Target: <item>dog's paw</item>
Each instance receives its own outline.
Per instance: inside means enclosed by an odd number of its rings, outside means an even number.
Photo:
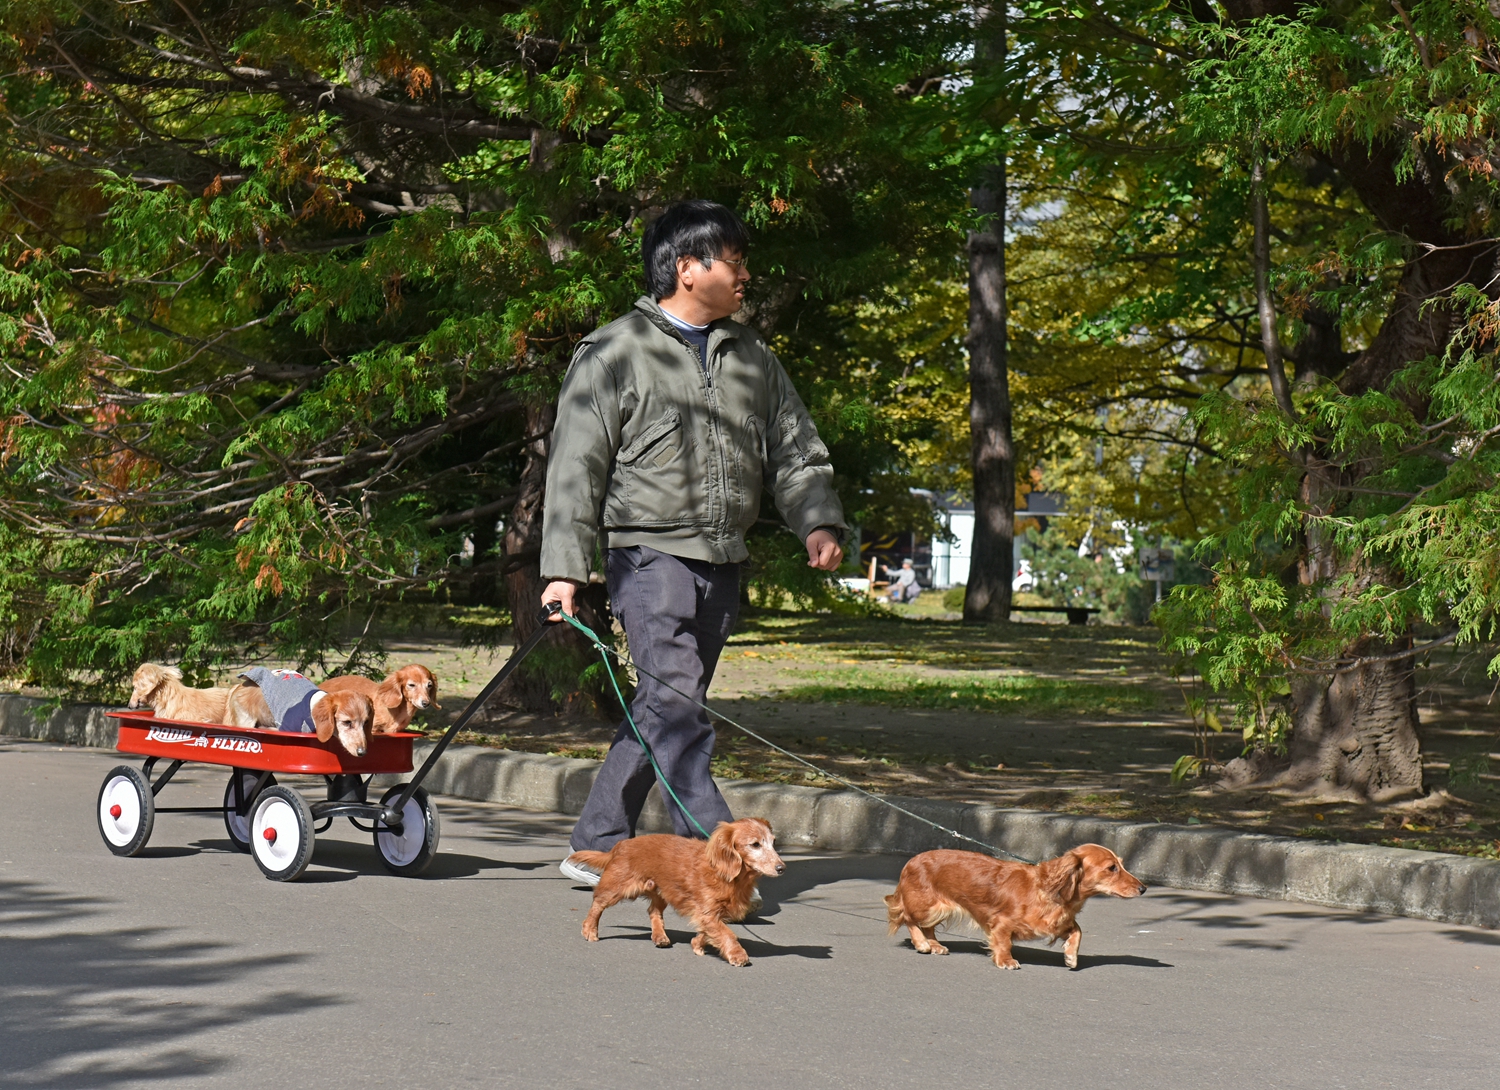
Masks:
[[[926,952],[935,955],[948,955],[949,949],[945,946],[936,942],[931,942]]]
[[[596,927],[591,927],[586,924],[582,929],[582,934],[585,939],[590,942],[595,942],[599,941],[598,931]]]
[[[658,948],[665,949],[670,948],[674,945],[670,937],[664,936],[658,938],[653,938],[654,945]]]
[[[1017,970],[1021,968],[1019,961],[1013,958],[1009,958],[1002,960],[997,958],[995,961],[996,966],[1001,969],[1012,970]]]
[[[706,952],[705,947],[704,939],[702,935],[698,935],[692,940],[691,945],[693,952],[699,956],[704,956]]]
[[[1065,964],[1068,969],[1077,969],[1078,965],[1078,959],[1076,955],[1065,955]]]
[[[738,967],[748,966],[750,960],[747,953],[741,949],[725,955],[725,959],[731,966]]]

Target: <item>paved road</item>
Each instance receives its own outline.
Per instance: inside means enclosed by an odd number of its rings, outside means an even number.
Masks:
[[[1020,947],[1021,972],[994,970],[973,939],[952,941],[953,957],[922,957],[886,935],[879,897],[892,887],[901,859],[877,856],[793,854],[786,876],[767,883],[764,918],[740,929],[754,963],[744,970],[692,954],[685,942],[665,952],[650,945],[643,906],[622,905],[605,916],[602,943],[586,945],[577,930],[588,896],[557,875],[567,818],[443,799],[443,852],[423,880],[388,877],[366,838],[345,824],[320,839],[313,865],[298,884],[270,883],[230,845],[216,816],[161,815],[146,855],[128,860],[108,855],[93,824],[94,797],[114,755],[0,740],[0,1085],[11,1087],[502,1087],[623,1088],[1020,1087],[1032,1088],[1489,1087],[1495,1085],[1494,1023],[1500,994],[1500,934],[1281,903],[1156,889],[1140,900],[1090,902],[1080,972],[1065,971],[1058,950]],[[222,795],[222,773],[199,765],[163,804],[215,804]]]

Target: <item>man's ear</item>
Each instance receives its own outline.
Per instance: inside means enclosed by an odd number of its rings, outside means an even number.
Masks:
[[[717,874],[726,882],[731,882],[737,877],[743,868],[743,860],[734,847],[733,841],[734,831],[730,823],[720,822],[709,839],[706,850],[709,863]]]
[[[311,705],[311,713],[315,728],[316,736],[320,742],[326,742],[333,736],[335,729],[335,717],[333,709],[333,699],[326,693],[321,692],[314,695]]]

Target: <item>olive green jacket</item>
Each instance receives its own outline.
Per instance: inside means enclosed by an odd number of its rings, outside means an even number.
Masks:
[[[842,506],[833,488],[828,451],[778,359],[755,330],[730,320],[716,321],[710,328],[707,368],[651,298],[641,297],[631,312],[581,340],[563,382],[550,446],[540,564],[543,578],[585,582],[594,563],[601,528],[610,548],[645,545],[676,556],[722,564],[746,560],[745,533],[757,520],[763,488],[769,487],[787,524],[803,540],[817,528],[844,529]]]

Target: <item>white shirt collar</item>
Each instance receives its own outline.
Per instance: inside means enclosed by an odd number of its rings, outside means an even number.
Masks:
[[[702,325],[696,325],[689,323],[673,314],[662,307],[661,312],[673,325],[682,330],[689,330],[700,334],[707,331],[710,323]]]

